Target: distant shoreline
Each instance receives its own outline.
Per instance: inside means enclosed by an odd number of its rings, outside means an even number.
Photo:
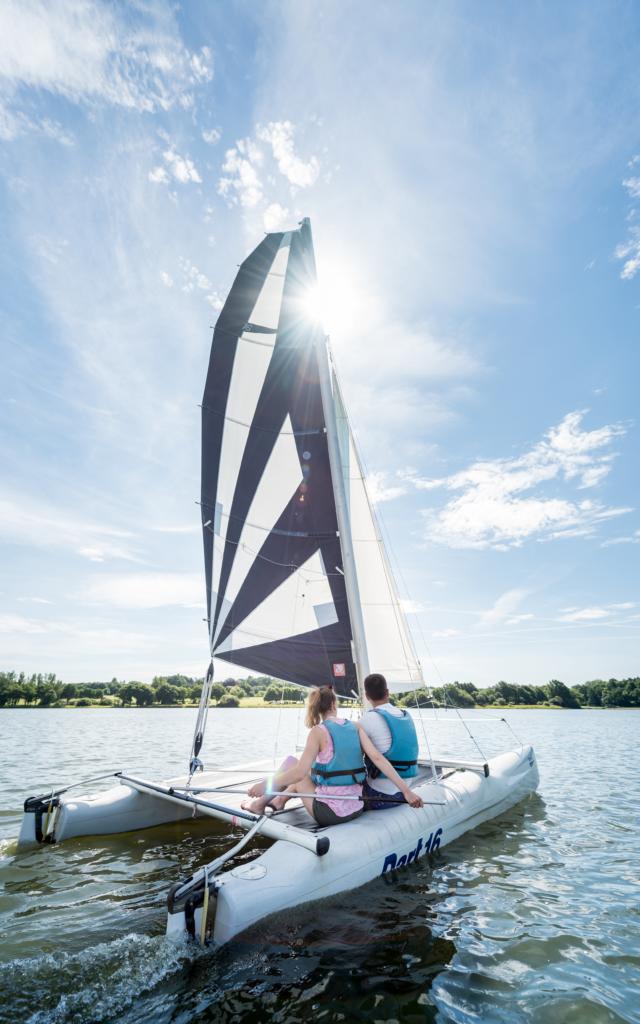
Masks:
[[[606,707],[595,705],[583,705],[579,708],[567,708],[557,705],[531,704],[515,704],[511,705],[482,705],[471,708],[449,706],[427,707],[409,707],[408,710],[477,712],[481,714],[485,710],[498,711],[525,710],[530,711],[547,710],[560,711],[575,710],[622,711],[640,711],[639,707],[627,707],[619,705]],[[132,704],[123,705],[113,704],[108,705],[97,703],[89,705],[34,705],[20,704],[0,707],[0,713],[5,710],[51,710],[56,711],[79,710],[138,710],[138,705]],[[267,709],[303,709],[305,704],[298,702],[281,702],[275,703],[267,702],[257,703],[253,700],[234,707],[219,706],[215,704],[210,704],[210,709],[220,710]],[[199,705],[195,703],[184,703],[180,704],[156,704],[149,706],[141,706],[139,710],[196,710]]]

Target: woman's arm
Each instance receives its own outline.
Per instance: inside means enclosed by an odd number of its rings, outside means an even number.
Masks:
[[[313,727],[309,732],[304,750],[296,764],[289,769],[277,772],[268,779],[254,785],[247,791],[250,797],[259,797],[266,794],[267,781],[270,785],[270,791],[276,793],[301,780],[310,773],[311,767],[320,750],[320,735],[317,727]]]
[[[356,722],[359,732],[361,745],[364,752],[389,780],[394,783],[403,794],[407,802],[412,806],[418,808],[423,806],[423,799],[411,789],[398,774],[390,763],[372,742],[359,722]]]

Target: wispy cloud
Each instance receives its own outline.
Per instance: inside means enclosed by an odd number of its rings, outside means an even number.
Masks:
[[[109,605],[124,609],[139,610],[175,606],[190,608],[204,608],[204,595],[202,577],[197,573],[142,572],[97,577],[86,587],[83,597],[91,602]]]
[[[369,474],[366,481],[368,494],[370,499],[374,504],[378,504],[393,500],[405,494],[407,489],[406,485],[400,482],[389,482],[388,474],[381,471],[374,471]]]
[[[570,623],[576,623],[615,619],[620,622],[620,616],[616,613],[632,611],[636,606],[636,602],[630,601],[625,601],[596,606],[580,607],[573,606],[562,609],[558,621]],[[628,621],[628,617],[623,617],[622,622]]]
[[[0,496],[0,538],[14,543],[43,548],[61,549],[72,552],[93,562],[101,562],[113,559],[137,562],[141,560],[132,542],[134,538],[131,532],[75,518],[66,511],[24,495]]]
[[[623,180],[622,184],[631,200],[627,214],[628,230],[627,239],[616,247],[615,257],[624,262],[620,274],[622,280],[632,280],[640,269],[640,225],[637,221],[640,217],[640,209],[634,205],[635,201],[640,199],[640,177],[633,175]],[[634,156],[629,163],[630,168],[636,167],[639,161],[639,156]]]
[[[178,154],[174,147],[172,145],[161,154],[165,165],[157,165],[149,172],[148,179],[154,183],[168,183],[171,179],[181,184],[196,183],[202,183],[202,178],[194,163],[189,157]]]
[[[186,258],[180,258],[179,263],[183,276],[183,282],[181,286],[181,290],[188,294],[196,292],[204,292],[206,300],[211,307],[215,310],[220,310],[222,307],[222,302],[210,279],[190,260]]]
[[[529,590],[522,588],[513,588],[500,595],[491,607],[480,614],[480,624],[485,625],[495,624],[503,621],[511,616],[513,612],[517,609],[530,593]]]
[[[246,210],[260,208],[266,230],[274,230],[280,227],[288,211],[276,198],[278,176],[286,182],[288,195],[293,195],[299,190],[315,185],[321,167],[317,157],[313,155],[307,160],[302,159],[295,148],[295,127],[291,121],[275,121],[264,126],[258,125],[254,136],[238,140],[234,146],[226,151],[218,186],[218,192],[230,205],[238,204]]]
[[[560,621],[569,622],[576,622],[598,620],[611,616],[611,611],[605,608],[593,606],[569,611],[560,617]]]
[[[586,412],[580,411],[569,414],[527,453],[512,459],[499,459],[476,462],[467,469],[446,478],[422,478],[411,472],[405,472],[402,477],[418,489],[433,490],[440,488],[459,493],[442,508],[424,511],[428,540],[458,548],[496,548],[502,550],[520,545],[529,538],[545,540],[574,536],[591,536],[601,522],[632,511],[626,507],[609,507],[594,499],[571,500],[567,498],[545,496],[542,489],[546,483],[562,481],[573,484],[580,490],[592,489],[603,480],[610,471],[616,453],[603,450],[626,432],[622,424],[612,424],[590,431],[583,430],[581,424]],[[524,496],[535,489],[535,495]]]
[[[636,530],[633,534],[620,536],[608,539],[602,542],[602,547],[616,546],[622,544],[640,544],[640,530]]]
[[[269,145],[280,172],[293,187],[300,188],[307,188],[315,183],[319,175],[320,167],[317,157],[311,156],[309,160],[305,161],[298,155],[295,149],[295,126],[289,121],[277,121],[258,128],[257,138]]]
[[[42,90],[88,108],[109,104],[141,112],[167,110],[176,105],[186,108],[192,105],[194,87],[210,80],[213,74],[211,51],[206,47],[191,53],[182,43],[169,9],[134,6],[122,8],[89,0],[76,0],[74,4],[57,3],[52,5],[43,0],[6,0],[0,10],[0,132],[7,140],[31,130],[43,130],[43,122],[33,122],[20,108],[20,89]]]
[[[205,142],[210,145],[216,145],[219,141],[222,135],[221,129],[216,128],[206,130],[202,130],[202,137]]]

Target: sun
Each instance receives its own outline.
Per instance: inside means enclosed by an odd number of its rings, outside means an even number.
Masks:
[[[323,330],[333,337],[340,337],[355,329],[363,314],[364,298],[348,269],[333,265],[322,269],[321,275],[317,284],[306,290],[302,302],[305,316],[321,326]]]

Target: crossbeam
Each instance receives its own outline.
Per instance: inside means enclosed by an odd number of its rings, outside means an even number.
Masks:
[[[466,770],[475,771],[488,777],[490,773],[488,763],[477,761],[467,761],[455,759],[446,759],[436,758],[435,762],[437,766],[453,768],[461,768]]]
[[[227,822],[237,827],[249,829],[260,820],[260,816],[250,812],[230,807],[192,796],[186,792],[129,776],[122,773],[116,773],[122,784],[138,791],[182,806],[189,805],[203,815]],[[329,837],[306,832],[292,825],[266,819],[260,829],[260,833],[268,838],[285,841],[299,846],[318,856],[322,856],[327,853],[330,847]]]

